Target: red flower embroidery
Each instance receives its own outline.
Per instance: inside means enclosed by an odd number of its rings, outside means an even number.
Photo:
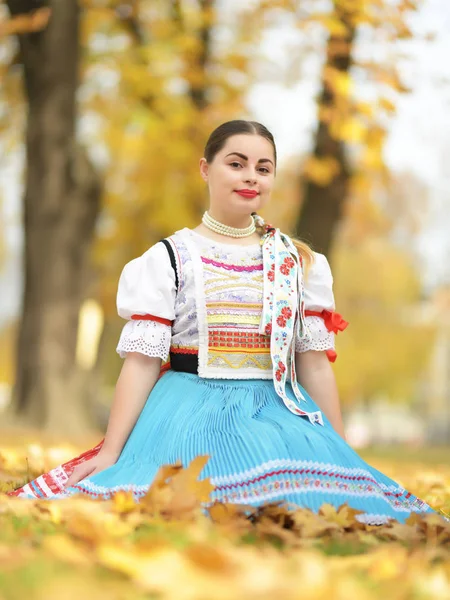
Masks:
[[[292,310],[288,307],[283,307],[281,310],[281,315],[286,319],[290,319],[292,316]]]
[[[286,366],[284,365],[282,361],[279,361],[278,366],[281,372],[284,373],[286,370]]]
[[[284,260],[284,264],[290,269],[292,269],[295,265],[295,264],[294,260],[290,257],[286,257]]]
[[[275,278],[275,274],[274,271],[269,271],[267,275],[268,279],[273,282]]]
[[[272,331],[272,323],[267,323],[265,327],[265,334],[267,335],[271,335]]]
[[[277,317],[277,324],[281,327],[286,327],[286,319],[281,315]]]
[[[284,275],[289,275],[290,271],[290,269],[286,266],[288,265],[282,264],[280,267],[280,272]]]
[[[279,370],[277,370],[275,374],[277,381],[281,381],[282,375],[281,371]]]

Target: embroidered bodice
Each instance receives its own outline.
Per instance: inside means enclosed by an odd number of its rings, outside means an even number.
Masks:
[[[117,348],[120,356],[125,357],[127,352],[135,351],[166,360],[170,357],[172,363],[181,355],[196,355],[198,359],[198,374],[205,377],[228,378],[253,378],[272,379],[273,373],[270,351],[270,336],[258,332],[263,302],[263,257],[260,243],[246,246],[217,242],[185,227],[169,237],[175,259],[173,264],[166,246],[160,241],[124,267],[119,281],[117,305],[119,315],[128,320],[123,329]],[[315,261],[304,284],[305,321],[310,336],[295,339],[295,350],[300,353],[309,350],[326,350],[331,361],[335,360],[334,337],[337,330],[333,325],[335,304],[332,288],[333,278],[325,255],[315,253]]]

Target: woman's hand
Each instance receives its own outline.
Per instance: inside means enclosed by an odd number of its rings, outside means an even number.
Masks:
[[[115,464],[119,457],[119,455],[100,451],[96,456],[89,460],[79,464],[74,470],[67,481],[64,485],[65,488],[75,485],[80,481],[85,478],[96,474]]]

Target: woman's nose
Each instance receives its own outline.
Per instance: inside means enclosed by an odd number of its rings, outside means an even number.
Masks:
[[[256,177],[257,176],[249,174],[251,175],[247,175],[246,179],[245,180],[246,182],[255,184],[256,182]]]

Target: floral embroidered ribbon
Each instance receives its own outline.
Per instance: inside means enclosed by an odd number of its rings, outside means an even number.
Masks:
[[[307,416],[312,424],[324,425],[321,411],[309,412],[302,410],[296,403],[288,397],[285,391],[288,371],[290,373],[291,383],[294,394],[299,404],[303,401],[307,402],[297,383],[295,364],[295,336],[310,338],[309,333],[305,323],[303,281],[302,274],[302,259],[291,239],[277,228],[267,226],[266,231],[261,240],[263,252],[264,284],[263,310],[259,328],[260,333],[271,336],[271,356],[273,363],[273,379],[276,392],[282,399],[287,408],[293,413],[302,416]]]

